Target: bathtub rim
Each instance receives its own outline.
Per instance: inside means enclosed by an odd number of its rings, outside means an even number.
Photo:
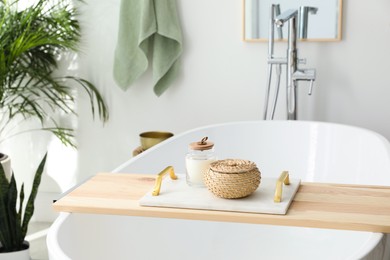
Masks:
[[[121,169],[125,168],[130,164],[139,159],[163,145],[173,142],[181,137],[194,132],[212,128],[232,125],[247,124],[259,124],[257,123],[266,124],[296,124],[329,126],[333,127],[337,127],[347,129],[351,129],[364,132],[372,135],[378,138],[383,144],[386,148],[387,153],[390,158],[390,142],[382,135],[372,130],[365,128],[357,126],[350,125],[338,123],[318,121],[288,120],[245,120],[243,121],[232,121],[228,122],[205,125],[190,129],[174,135],[173,137],[169,138],[162,142],[157,144],[145,151],[123,163],[110,172],[115,173],[120,173]]]
[[[358,251],[353,253],[348,259],[351,260],[359,259],[363,259],[368,256],[374,251],[377,246],[380,246],[382,239],[386,239],[386,234],[382,233],[374,232],[368,232],[366,233],[370,233],[371,236],[367,239],[366,243],[361,247],[360,247]],[[383,254],[385,254],[385,248],[383,248]]]

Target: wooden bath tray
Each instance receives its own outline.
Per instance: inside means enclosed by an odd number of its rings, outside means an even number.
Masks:
[[[146,207],[139,206],[139,200],[154,187],[155,175],[102,173],[93,177],[54,203],[53,207],[56,211],[97,214],[110,214],[136,216],[170,218],[232,222],[308,227],[366,231],[390,233],[390,187],[377,186],[310,183],[302,183],[286,215],[277,215],[207,210],[198,210],[174,208]]]

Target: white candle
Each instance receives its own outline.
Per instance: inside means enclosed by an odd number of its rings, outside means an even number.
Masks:
[[[202,159],[186,158],[187,179],[188,178],[190,178],[186,181],[191,185],[196,186],[204,186],[203,175],[207,172],[209,168],[211,163],[215,161],[215,159]]]
[[[208,137],[203,137],[200,142],[196,142],[190,143],[188,152],[186,156],[186,168],[187,172],[186,177],[188,185],[192,186],[205,187],[203,177],[206,172],[209,168],[211,163],[216,160],[213,147],[215,143],[208,141]]]

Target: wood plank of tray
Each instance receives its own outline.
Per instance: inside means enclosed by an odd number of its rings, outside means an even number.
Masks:
[[[366,231],[390,233],[390,187],[384,186],[351,185],[339,184],[307,183],[302,183],[286,215],[277,215],[219,211],[182,209],[178,208],[146,207],[139,206],[138,200],[153,188],[156,175],[134,174],[100,173],[90,179],[53,204],[54,209],[58,211],[79,213],[106,214],[184,219],[263,224],[323,228]]]

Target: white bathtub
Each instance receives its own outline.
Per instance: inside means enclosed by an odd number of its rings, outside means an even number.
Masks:
[[[291,227],[169,219],[163,219],[106,215],[72,214],[62,213],[50,229],[47,240],[50,259],[72,259],[76,260],[103,259],[181,259],[319,259],[390,259],[386,243],[390,242],[386,235],[378,233]],[[313,182],[390,185],[390,146],[386,139],[371,131],[353,127],[326,123],[291,121],[256,121],[214,125],[192,130],[169,139],[121,165],[113,172],[144,173],[157,173],[167,166],[173,165],[177,173],[185,173],[184,158],[189,143],[200,139],[205,136],[214,141],[216,152],[219,158],[238,158],[251,160],[256,163],[264,176],[276,177],[284,170],[288,170],[293,178],[300,178],[304,181]]]

